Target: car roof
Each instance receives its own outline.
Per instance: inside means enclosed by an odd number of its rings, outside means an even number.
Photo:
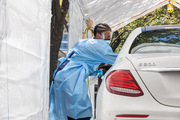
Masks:
[[[164,29],[180,29],[180,25],[158,25],[156,26],[147,26],[141,27],[142,32],[147,31],[157,30]]]

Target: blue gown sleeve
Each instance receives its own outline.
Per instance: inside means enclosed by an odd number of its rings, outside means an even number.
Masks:
[[[91,58],[95,58],[96,59],[102,63],[113,64],[115,61],[118,55],[119,54],[115,54],[112,50],[112,48],[108,45],[107,45],[105,41],[100,39],[101,40],[94,39],[96,40],[91,40],[87,41],[86,48],[86,49],[88,48],[87,52],[89,53],[87,54],[91,56]]]
[[[113,64],[114,64],[115,61],[118,55],[119,54],[117,54],[113,52],[111,47],[109,45],[107,49],[107,50],[104,55],[104,61],[103,59],[104,62],[102,63]]]

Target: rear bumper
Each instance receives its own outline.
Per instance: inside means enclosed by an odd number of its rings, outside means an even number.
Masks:
[[[100,87],[97,98],[97,103],[96,116],[97,114],[96,120],[180,120],[180,107],[175,107],[167,106],[163,105],[155,100],[147,90],[144,85],[141,85],[144,83],[139,83],[142,89],[143,89],[144,95],[140,97],[129,97],[118,95],[112,94],[107,91],[104,80],[102,83],[101,89]],[[116,115],[128,115],[126,114],[137,115],[150,115],[146,118],[136,118],[116,117]]]

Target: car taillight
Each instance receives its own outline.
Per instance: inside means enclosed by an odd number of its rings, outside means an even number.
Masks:
[[[131,118],[146,118],[150,115],[136,115],[127,114],[123,115],[116,115],[116,117],[120,117]]]
[[[121,95],[135,97],[142,96],[143,94],[143,92],[136,81],[133,76],[129,70],[115,70],[117,71],[112,71],[106,78],[106,84],[107,90],[111,93]]]

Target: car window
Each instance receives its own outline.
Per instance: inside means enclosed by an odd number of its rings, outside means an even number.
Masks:
[[[135,39],[130,49],[129,53],[132,54],[140,54],[157,53],[180,53],[180,29],[170,29],[166,30],[157,30],[145,31],[138,35]]]
[[[6,13],[5,9],[6,11],[5,6],[5,1],[4,0],[0,0],[0,39],[1,41],[4,37],[5,33],[5,26],[6,28],[5,23],[5,11]]]

